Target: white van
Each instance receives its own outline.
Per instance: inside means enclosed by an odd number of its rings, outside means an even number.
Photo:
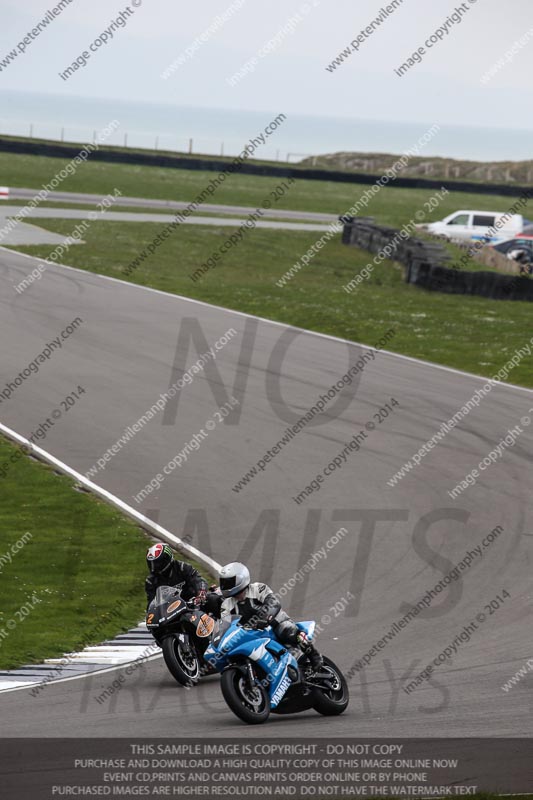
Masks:
[[[431,233],[444,236],[449,239],[463,241],[485,241],[489,244],[495,244],[514,237],[522,233],[525,224],[522,215],[497,212],[466,210],[460,210],[439,221],[419,226]]]

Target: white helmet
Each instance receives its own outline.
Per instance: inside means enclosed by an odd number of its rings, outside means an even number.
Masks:
[[[219,584],[222,594],[225,598],[232,597],[238,594],[248,587],[250,583],[250,573],[247,567],[243,564],[239,562],[233,562],[222,567],[219,577]]]

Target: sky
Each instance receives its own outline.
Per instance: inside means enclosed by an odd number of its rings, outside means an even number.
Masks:
[[[533,70],[533,23],[530,0],[468,0],[462,22],[449,27],[449,33],[400,79],[394,72],[462,4],[445,0],[403,0],[383,24],[333,73],[324,68],[379,14],[387,0],[271,0],[265,4],[254,0],[209,0],[193,3],[182,0],[130,0],[131,16],[107,44],[92,54],[87,64],[64,82],[59,76],[128,5],[120,0],[74,0],[22,53],[0,72],[0,89],[166,103],[176,105],[287,112],[397,122],[435,122],[444,124],[533,129],[533,107],[530,87]],[[3,0],[3,22],[0,35],[0,63],[55,3],[51,0]],[[233,14],[165,81],[160,75],[212,24],[215,17],[234,7]],[[274,52],[259,58],[253,72],[232,87],[228,80],[283,29]],[[531,28],[531,37],[485,86],[480,81],[484,73]]]

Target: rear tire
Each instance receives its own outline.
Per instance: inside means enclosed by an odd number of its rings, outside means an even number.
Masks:
[[[200,665],[196,652],[191,648],[186,648],[183,642],[176,636],[172,635],[165,638],[162,643],[163,656],[166,664],[170,672],[177,682],[186,687],[192,687],[198,683],[200,676]]]
[[[339,715],[345,711],[349,703],[349,692],[347,683],[340,669],[328,657],[323,657],[323,667],[319,673],[329,673],[331,676],[330,682],[334,685],[332,689],[314,689],[314,700],[313,707],[319,713],[326,716],[332,716]]]
[[[221,682],[222,694],[227,704],[234,714],[247,724],[261,724],[267,721],[270,714],[270,699],[267,691],[262,685],[256,685],[251,689],[246,675],[239,669],[235,667],[231,667],[222,673]]]

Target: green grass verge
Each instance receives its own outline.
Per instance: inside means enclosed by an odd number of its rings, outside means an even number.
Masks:
[[[114,205],[107,210],[115,212],[124,212],[138,214],[168,214],[170,219],[176,212],[171,209],[147,207],[135,207]],[[86,204],[45,201],[39,204],[40,208],[84,210],[88,211],[93,210],[102,211],[94,204]],[[462,264],[461,259],[465,251],[451,242],[443,240],[438,241],[448,252],[451,259],[449,264]],[[240,220],[245,218],[246,214],[213,211],[211,210],[203,212],[200,207],[193,215],[198,215],[218,218]],[[300,222],[309,223],[310,219],[300,218],[292,218],[288,219],[281,216],[269,216],[266,220],[272,222]],[[492,268],[487,267],[471,259],[468,265],[469,271],[498,271]],[[416,237],[434,244],[437,240],[423,230],[416,232]],[[48,218],[29,217],[24,221],[38,226]],[[76,220],[72,219],[72,228],[75,228]],[[328,223],[323,223],[325,230]]]
[[[341,289],[373,258],[368,253],[340,244],[340,236],[333,239],[282,289],[274,284],[319,237],[317,233],[260,229],[251,230],[237,247],[233,248],[216,267],[195,283],[189,277],[231,233],[232,228],[182,225],[127,279],[122,270],[161,231],[161,224],[97,222],[85,234],[87,244],[72,248],[65,256],[65,263],[88,270],[309,329],[373,345],[391,327],[396,332],[386,349],[490,377],[498,371],[531,336],[531,305],[526,302],[496,301],[480,298],[427,292],[404,283],[401,269],[385,261],[350,295]],[[510,374],[510,382],[533,388],[533,372],[525,359]],[[63,221],[47,221],[42,227],[67,236],[70,223]],[[48,246],[15,248],[43,258],[54,248]]]
[[[0,668],[9,668],[55,656],[76,648],[88,631],[97,628],[91,641],[98,642],[138,622],[144,611],[145,548],[148,540],[138,528],[113,509],[92,496],[73,489],[73,481],[24,455],[9,466],[6,476],[1,479],[2,503],[0,507],[0,555],[7,553],[14,544],[28,533],[31,538],[3,569],[0,585],[0,629],[8,630],[8,636],[0,641]],[[0,463],[9,462],[19,448],[0,436]],[[34,593],[41,600],[24,620],[17,621],[17,612]],[[108,618],[119,600],[119,616]],[[9,620],[15,620],[16,627],[9,631]]]
[[[0,557],[11,556],[0,561],[0,669],[7,669],[61,655],[89,644],[99,643],[136,624],[143,616],[145,608],[144,580],[146,575],[145,554],[149,539],[136,525],[111,507],[92,495],[74,490],[73,481],[23,454],[20,449],[0,435],[0,465],[10,464],[6,476],[0,479],[2,502],[0,506]],[[14,554],[10,549],[18,542],[24,542]],[[30,601],[34,595],[41,601],[34,604]],[[30,611],[25,616],[24,605]]]
[[[126,196],[191,201],[205,188],[216,173],[209,172],[90,161],[78,167],[74,175],[68,177],[57,187],[57,191],[96,193],[107,195],[117,188]],[[289,191],[275,206],[280,208],[338,214],[346,213],[367,189],[367,185],[297,179]],[[38,189],[46,184],[68,163],[68,159],[60,159],[41,156],[0,153],[0,171],[3,185]],[[388,187],[379,191],[370,202],[365,213],[376,216],[381,223],[400,226],[413,217],[416,211],[424,209],[424,204],[435,192],[431,190],[404,189]],[[209,199],[210,203],[238,205],[258,207],[283,179],[237,173],[227,178]],[[463,208],[506,211],[512,204],[513,198],[451,191],[434,211],[428,214],[426,220],[439,219],[456,210]]]

